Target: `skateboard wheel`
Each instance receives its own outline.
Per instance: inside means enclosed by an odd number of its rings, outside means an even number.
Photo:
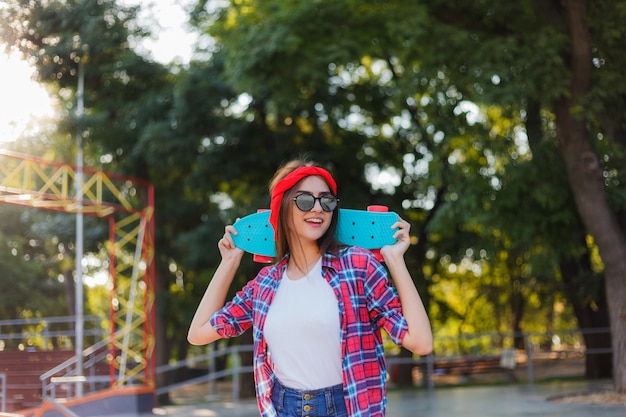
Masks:
[[[275,258],[268,256],[258,255],[254,254],[256,255],[253,255],[253,261],[259,263],[272,263],[274,259]]]

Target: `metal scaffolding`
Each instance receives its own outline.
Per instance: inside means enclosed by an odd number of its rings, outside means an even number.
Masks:
[[[111,320],[111,342],[109,360],[111,372],[111,386],[116,387],[140,384],[155,388],[156,357],[155,353],[154,238],[154,192],[152,184],[146,181],[95,170],[81,169],[82,179],[77,177],[77,168],[69,164],[49,161],[36,157],[0,150],[0,204],[4,203],[67,213],[76,215],[79,211],[86,215],[109,219],[109,240],[106,245],[109,256],[109,271],[111,286],[110,316]],[[76,194],[80,200],[73,194],[77,182],[84,184]]]

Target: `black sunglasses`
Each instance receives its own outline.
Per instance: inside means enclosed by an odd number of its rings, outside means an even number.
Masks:
[[[327,212],[331,212],[335,210],[338,204],[339,200],[337,197],[329,193],[320,195],[318,198],[309,193],[303,193],[293,198],[298,209],[304,212],[312,210],[315,205],[316,200],[317,202],[318,200],[323,211]]]

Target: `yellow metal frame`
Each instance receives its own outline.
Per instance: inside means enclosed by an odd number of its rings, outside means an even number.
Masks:
[[[75,214],[80,210],[86,215],[109,218],[109,241],[107,245],[110,260],[111,298],[111,332],[112,338],[110,358],[112,386],[121,387],[131,384],[141,384],[155,388],[155,356],[154,236],[154,188],[149,182],[95,170],[83,169],[82,199],[78,202],[74,195],[77,178],[76,169],[73,165],[45,160],[37,157],[0,150],[0,203],[18,205]]]

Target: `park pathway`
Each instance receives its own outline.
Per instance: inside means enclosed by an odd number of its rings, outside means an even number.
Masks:
[[[626,417],[626,406],[615,405],[579,404],[549,401],[553,398],[582,393],[608,391],[613,387],[610,382],[580,382],[543,383],[532,386],[528,384],[439,388],[430,393],[426,390],[405,390],[399,391],[391,390],[388,395],[387,417],[545,417]],[[251,399],[235,403],[229,402],[209,402],[190,405],[180,405],[155,408],[152,413],[138,415],[132,414],[115,416],[115,417],[259,417],[256,402]]]

